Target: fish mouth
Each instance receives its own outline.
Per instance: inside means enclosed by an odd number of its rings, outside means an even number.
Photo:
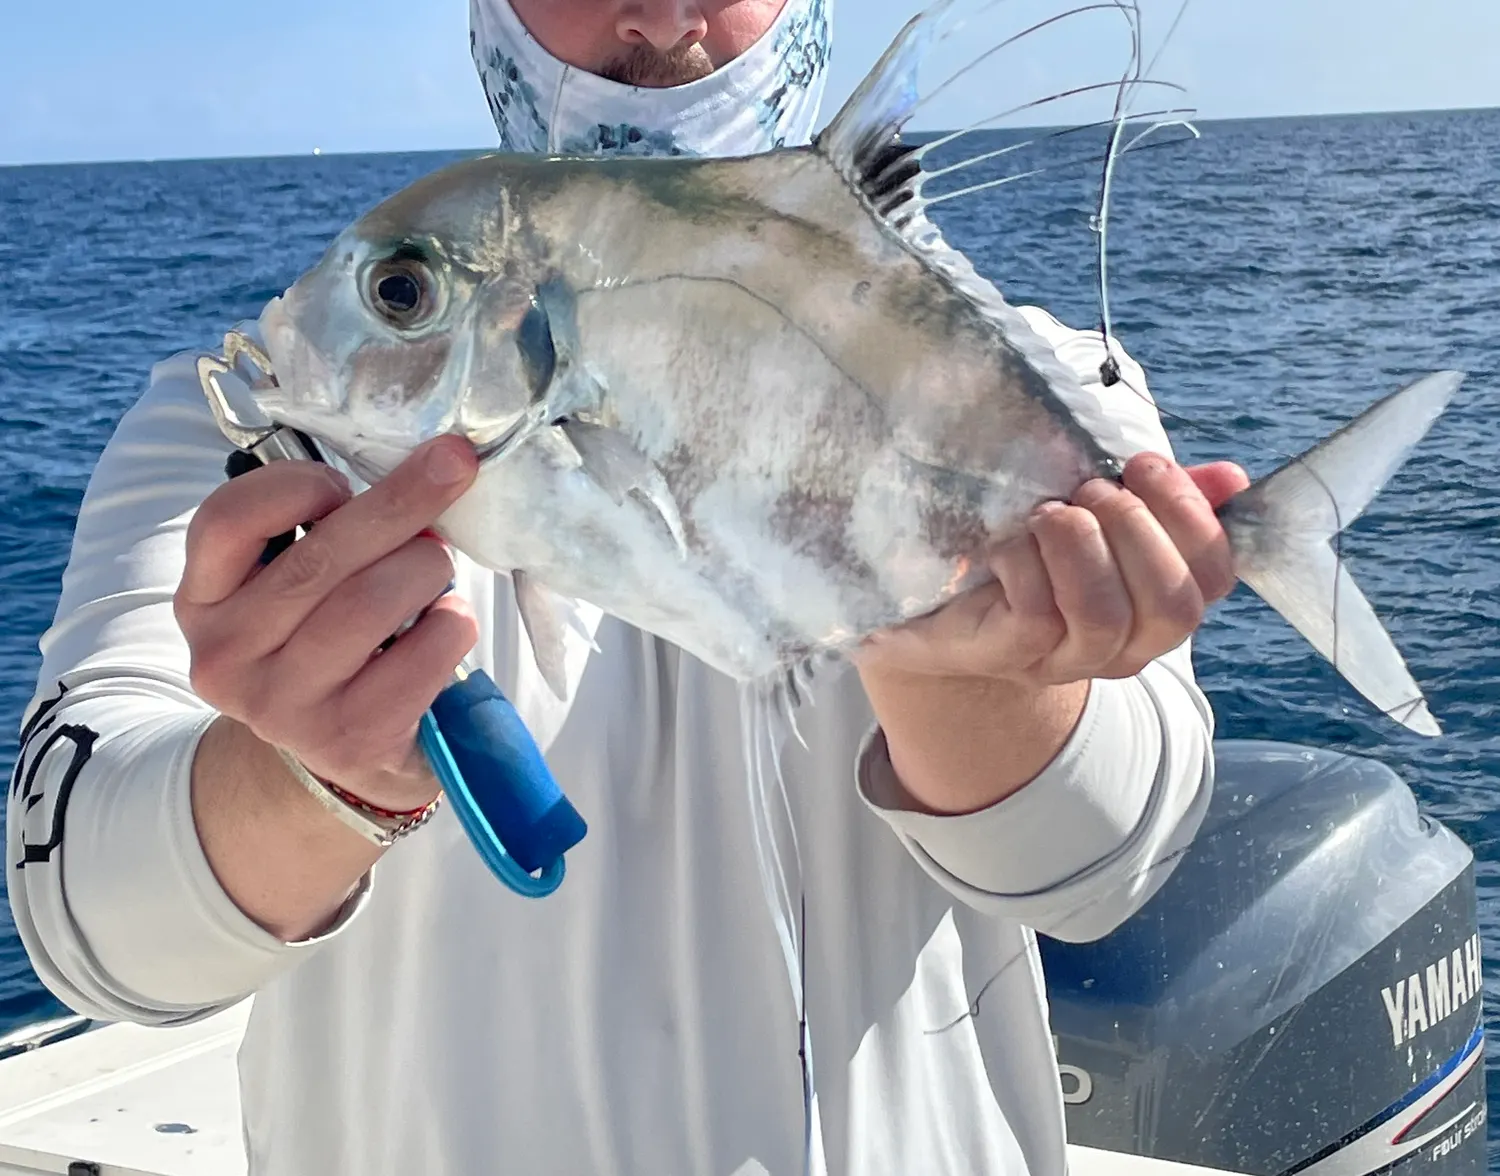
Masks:
[[[343,403],[331,364],[298,327],[295,314],[288,302],[289,294],[270,299],[257,320],[274,379],[265,387],[256,391],[257,404],[270,419],[281,425],[301,427],[311,423],[309,417],[340,410]]]
[[[286,309],[284,295],[279,295],[270,299],[264,306],[258,319],[258,325],[266,352],[271,360],[273,371],[280,366],[292,340],[296,335]]]

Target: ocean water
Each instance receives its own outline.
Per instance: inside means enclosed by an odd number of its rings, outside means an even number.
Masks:
[[[1492,1026],[1500,990],[1500,816],[1492,815],[1500,758],[1500,423],[1495,416],[1500,338],[1500,111],[1205,124],[1201,142],[1133,157],[1122,172],[1112,217],[1111,297],[1116,331],[1145,368],[1183,458],[1233,458],[1262,473],[1331,430],[1378,396],[1427,371],[1458,367],[1472,374],[1456,405],[1344,541],[1344,553],[1409,660],[1447,734],[1424,741],[1375,716],[1291,630],[1243,589],[1213,613],[1198,641],[1198,668],[1225,736],[1274,738],[1359,750],[1390,762],[1414,787],[1423,806],[1475,848],[1486,953],[1486,1010]],[[449,157],[402,155],[0,169],[0,255],[7,288],[0,319],[0,630],[0,762],[12,763],[18,719],[36,680],[38,637],[50,621],[77,507],[94,460],[156,360],[180,349],[207,346],[288,284],[356,213]],[[943,228],[1014,301],[1039,303],[1077,326],[1099,321],[1089,221],[1098,180],[1090,170],[1065,169],[942,207]],[[0,1031],[61,1010],[35,981],[0,903]],[[1500,1108],[1500,1049],[1490,1046],[1490,1101]]]

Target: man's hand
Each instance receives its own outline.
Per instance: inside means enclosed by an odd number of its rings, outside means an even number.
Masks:
[[[276,462],[224,484],[203,502],[188,528],[185,572],[175,599],[176,616],[190,648],[192,685],[199,696],[262,742],[294,753],[309,770],[376,804],[402,811],[422,806],[438,787],[414,741],[419,721],[477,638],[477,623],[463,602],[444,593],[454,571],[446,546],[425,529],[471,485],[477,466],[471,446],[447,436],[425,446],[369,491],[351,498],[346,480],[330,468],[309,462]],[[257,563],[267,539],[310,519],[318,525],[264,568]],[[383,641],[425,607],[426,615],[384,652],[376,653]]]
[[[1188,638],[1200,624],[1207,605],[1229,594],[1235,583],[1229,546],[1214,509],[1249,484],[1243,469],[1226,462],[1185,469],[1162,456],[1142,453],[1127,463],[1122,486],[1100,479],[1084,484],[1069,505],[1048,502],[1033,515],[1026,534],[997,548],[989,558],[996,580],[960,597],[928,617],[876,635],[855,656],[861,671],[1006,680],[1031,689],[1132,675]]]
[[[876,635],[854,657],[904,796],[885,798],[885,802],[932,813],[955,814],[987,809],[1025,786],[1053,761],[1082,716],[1094,679],[1131,676],[1191,636],[1209,603],[1229,593],[1234,583],[1228,543],[1213,509],[1249,483],[1242,469],[1224,462],[1187,470],[1157,455],[1140,455],[1127,465],[1122,487],[1096,480],[1080,488],[1072,503],[1038,510],[1026,535],[995,551],[990,561],[998,580],[966,594],[926,618]]]

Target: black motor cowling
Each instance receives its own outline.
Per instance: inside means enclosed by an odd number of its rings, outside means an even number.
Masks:
[[[1412,793],[1392,770],[1371,760],[1277,743],[1220,742],[1215,797],[1197,840],[1158,894],[1134,917],[1101,942],[1078,945],[1041,941],[1072,1143],[1260,1176],[1362,1176],[1379,1172],[1484,1176],[1486,1119],[1482,1021],[1482,977],[1472,852],[1450,830],[1419,814]]]

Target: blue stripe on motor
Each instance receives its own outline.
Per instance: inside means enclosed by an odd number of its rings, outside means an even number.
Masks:
[[[1427,1094],[1462,1065],[1483,1043],[1484,1033],[1481,1019],[1468,1040],[1448,1059],[1431,1074],[1401,1098],[1337,1141],[1285,1170],[1280,1176],[1292,1176],[1329,1156],[1375,1130]]]

